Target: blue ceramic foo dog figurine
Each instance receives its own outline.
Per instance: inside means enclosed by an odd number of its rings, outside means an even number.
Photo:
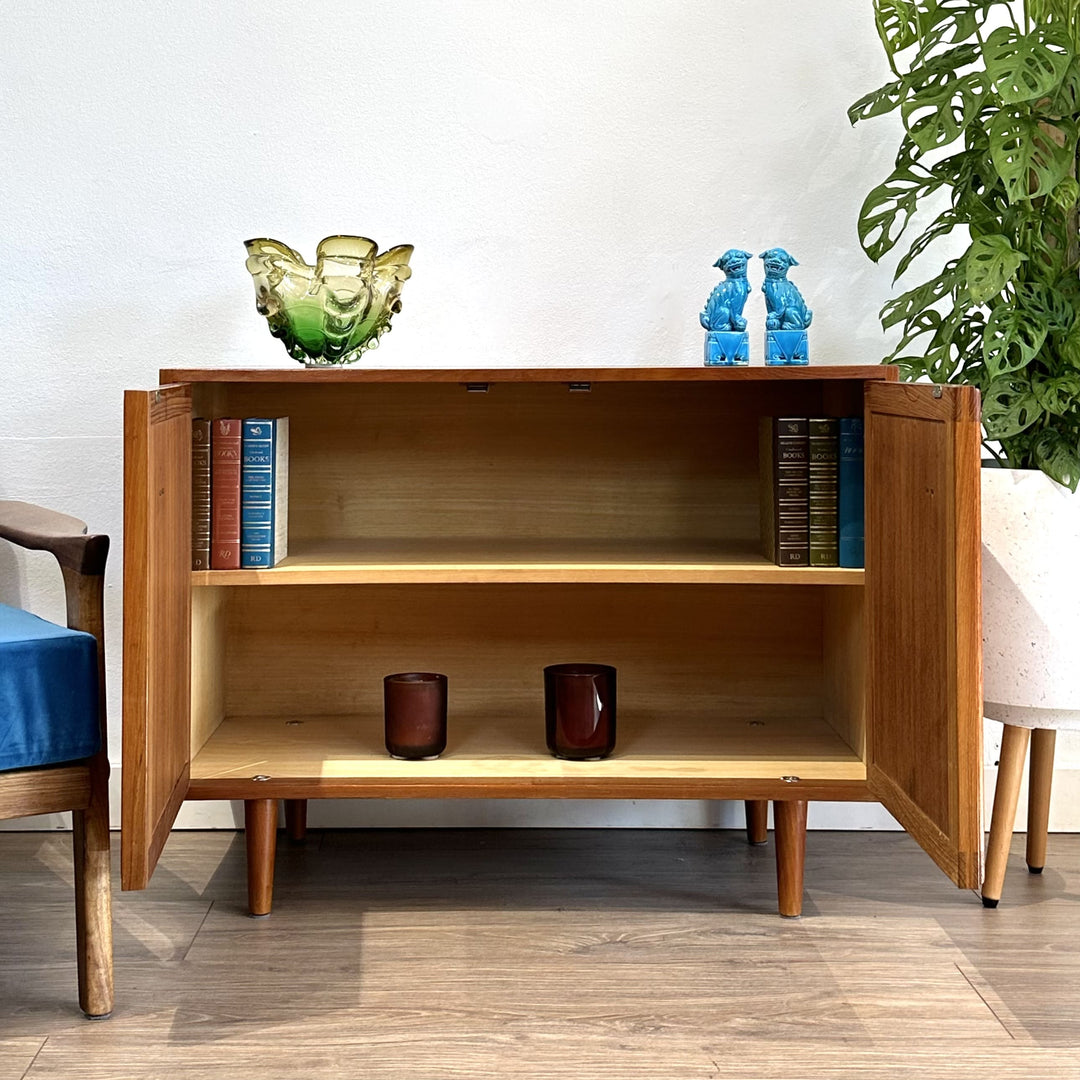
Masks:
[[[809,363],[808,337],[806,331],[811,323],[813,313],[806,305],[797,287],[786,278],[789,267],[798,265],[797,261],[782,248],[770,248],[759,256],[764,262],[766,277],[761,289],[765,296],[767,311],[765,351],[765,365],[805,365]]]
[[[742,314],[746,300],[751,290],[747,277],[747,264],[752,254],[738,249],[729,249],[713,264],[724,272],[725,280],[716,285],[712,291],[700,316],[701,325],[707,331],[705,343],[705,366],[747,365],[749,361],[749,336],[746,329],[747,323]]]

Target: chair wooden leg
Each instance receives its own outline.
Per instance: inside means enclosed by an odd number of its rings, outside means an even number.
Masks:
[[[800,917],[802,912],[807,821],[807,801],[773,801],[779,912],[784,917]]]
[[[245,800],[245,827],[247,862],[247,877],[249,912],[254,917],[269,915],[271,911],[278,814],[278,804],[276,799],[261,799],[257,800]]]
[[[79,997],[80,1007],[88,1019],[104,1019],[113,1012],[114,1003],[110,863],[110,841],[106,782],[105,789],[95,792],[87,809],[73,812],[73,842]]]
[[[768,800],[745,800],[745,807],[747,836],[748,842],[752,845],[762,845],[767,843]]]
[[[1028,826],[1026,849],[1026,862],[1031,873],[1041,873],[1045,864],[1051,789],[1052,785],[1056,734],[1055,729],[1033,729],[1031,738],[1029,777]]]
[[[284,801],[286,829],[287,835],[290,840],[296,842],[302,842],[306,839],[307,827],[307,815],[308,801],[304,799],[288,799]]]
[[[985,875],[982,890],[982,902],[985,907],[994,908],[998,905],[1002,891],[1013,830],[1022,774],[1030,737],[1030,729],[1005,724],[998,769],[987,854]]]

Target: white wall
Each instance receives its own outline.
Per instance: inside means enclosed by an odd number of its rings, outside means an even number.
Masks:
[[[275,236],[310,256],[322,235],[350,231],[417,247],[402,313],[372,362],[387,366],[698,364],[702,343],[697,314],[717,275],[710,265],[726,246],[787,246],[803,264],[793,276],[817,313],[811,339],[816,363],[876,362],[884,348],[875,313],[889,293],[891,272],[873,267],[858,248],[854,219],[863,196],[889,169],[897,132],[889,119],[851,130],[845,106],[888,76],[867,0],[619,0],[483,0],[382,3],[266,0],[170,3],[123,0],[91,4],[23,0],[0,10],[0,496],[41,501],[80,516],[115,539],[108,589],[113,762],[119,765],[120,678],[122,390],[156,385],[159,367],[199,364],[293,366],[256,313],[241,242],[252,236]],[[728,804],[358,803],[313,807],[312,822],[733,824],[740,820]],[[0,598],[61,618],[62,602],[44,558],[0,551]],[[814,806],[811,825],[887,828],[892,820],[876,806]],[[224,803],[187,806],[181,823],[231,826],[234,812]],[[1056,805],[1058,826],[1080,828],[1080,797]],[[760,294],[749,305],[756,349],[763,316]],[[1061,748],[1068,765],[1080,763],[1075,744]]]

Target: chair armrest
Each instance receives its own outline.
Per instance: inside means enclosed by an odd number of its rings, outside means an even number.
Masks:
[[[76,518],[25,502],[0,499],[0,537],[24,548],[51,552],[62,567],[79,574],[100,575],[104,573],[109,546],[109,538],[102,534],[87,535],[87,525]]]
[[[36,505],[14,500],[0,500],[0,537],[24,548],[52,552],[60,565],[64,583],[68,627],[92,634],[97,640],[99,696],[99,717],[102,735],[102,750],[92,762],[92,783],[108,786],[108,772],[104,648],[104,576],[110,541],[106,534],[87,534],[87,525],[80,520]]]

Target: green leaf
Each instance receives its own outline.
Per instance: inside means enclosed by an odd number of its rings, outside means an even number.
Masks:
[[[1065,361],[1074,368],[1080,369],[1080,320],[1076,320],[1059,346],[1060,354]]]
[[[1073,57],[1070,39],[1063,29],[1037,25],[1030,33],[1021,35],[1014,27],[1004,26],[993,31],[986,40],[983,50],[987,73],[1000,97],[1007,105],[1031,101],[1049,96],[1059,87]]]
[[[1080,58],[1074,57],[1067,69],[1058,88],[1046,107],[1046,111],[1053,116],[1074,116],[1080,112]]]
[[[1068,176],[1055,186],[1051,194],[1052,199],[1061,209],[1068,211],[1074,208],[1080,199],[1080,184],[1073,176]]]
[[[893,279],[894,283],[905,273],[915,259],[935,240],[947,234],[960,223],[955,212],[951,209],[943,212],[936,221],[923,232],[911,245],[907,253],[900,259]]]
[[[886,363],[895,364],[899,369],[900,380],[905,382],[914,381],[926,374],[926,361],[925,357],[917,355],[898,357],[894,355],[882,362]]]
[[[858,232],[861,245],[872,260],[877,263],[896,243],[916,209],[919,201],[943,183],[922,170],[899,168],[888,179],[868,194],[861,208],[858,221]]]
[[[904,102],[901,111],[905,126],[917,146],[925,153],[948,145],[960,137],[968,126],[980,114],[989,86],[984,72],[973,72],[958,78],[950,72],[944,74],[933,87],[917,94]]]
[[[875,22],[879,37],[890,59],[919,40],[919,17],[918,4],[912,0],[874,0]]]
[[[922,154],[915,142],[906,132],[901,138],[894,161],[894,172],[910,172],[920,175],[927,174],[927,169],[919,163]]]
[[[938,82],[945,73],[956,78],[955,73],[964,68],[969,67],[981,58],[981,50],[977,44],[961,44],[932,56],[924,56],[920,54],[910,66],[904,80],[909,89],[918,91]]]
[[[957,361],[954,356],[952,350],[945,346],[940,346],[929,351],[926,358],[926,374],[933,383],[947,384],[955,371],[957,366]]]
[[[1002,109],[992,120],[990,127],[992,161],[1006,188],[1010,202],[1033,199],[1049,193],[1069,174],[1076,148],[1077,128],[1072,119],[1061,119],[1049,130],[1034,116],[1020,109]]]
[[[1066,332],[1072,327],[1076,314],[1073,300],[1060,289],[1052,285],[1035,281],[1026,281],[1018,284],[1016,288],[1018,306],[1046,325],[1049,331]]]
[[[913,314],[905,326],[901,339],[888,358],[889,363],[917,339],[928,334],[937,334],[942,324],[942,315],[932,307]]]
[[[1075,493],[1080,479],[1080,458],[1075,444],[1070,442],[1057,430],[1048,429],[1039,436],[1034,447],[1034,457],[1038,466],[1051,477]]]
[[[930,350],[927,356],[926,372],[932,382],[944,384],[951,381],[960,364],[960,360],[957,350],[949,345],[943,345]]]
[[[993,7],[1000,0],[928,0],[919,16],[920,45],[915,62],[921,62],[943,43],[960,43],[974,36],[980,22],[978,16],[988,8]]]
[[[988,439],[1001,439],[1016,435],[1036,422],[1043,413],[1031,388],[1022,377],[1007,375],[993,380],[982,396],[982,420]]]
[[[850,123],[853,125],[860,121],[888,113],[897,108],[904,98],[905,86],[903,80],[894,80],[865,95],[850,106],[847,113]]]
[[[1000,293],[1007,283],[1012,280],[1021,264],[1027,256],[1015,250],[1006,236],[997,234],[979,237],[972,242],[966,260],[966,282],[972,301],[977,304],[983,304]]]
[[[1080,407],[1080,374],[1070,374],[1054,378],[1035,376],[1032,380],[1032,389],[1037,400],[1042,409],[1057,416],[1065,416],[1076,413]]]
[[[956,351],[964,374],[964,382],[982,388],[990,382],[982,358],[982,343],[985,335],[986,319],[981,309],[968,309],[963,312],[963,317],[951,335],[951,344]]]
[[[882,308],[880,314],[881,323],[884,330],[905,322],[920,312],[931,307],[946,295],[950,294],[960,279],[957,260],[949,262],[940,275],[914,288],[887,302]]]
[[[1060,280],[1067,250],[1067,235],[1065,225],[1059,210],[1052,204],[1044,204],[1040,209],[1028,203],[1017,204],[1028,212],[1018,220],[1014,228],[1017,246],[1028,253],[1029,259],[1026,269],[1027,275],[1036,277],[1046,283],[1054,283]]]
[[[989,375],[992,380],[1026,366],[1035,358],[1047,335],[1047,328],[1034,317],[1021,309],[1007,304],[1002,304],[993,311],[988,321],[983,341],[983,358]]]

